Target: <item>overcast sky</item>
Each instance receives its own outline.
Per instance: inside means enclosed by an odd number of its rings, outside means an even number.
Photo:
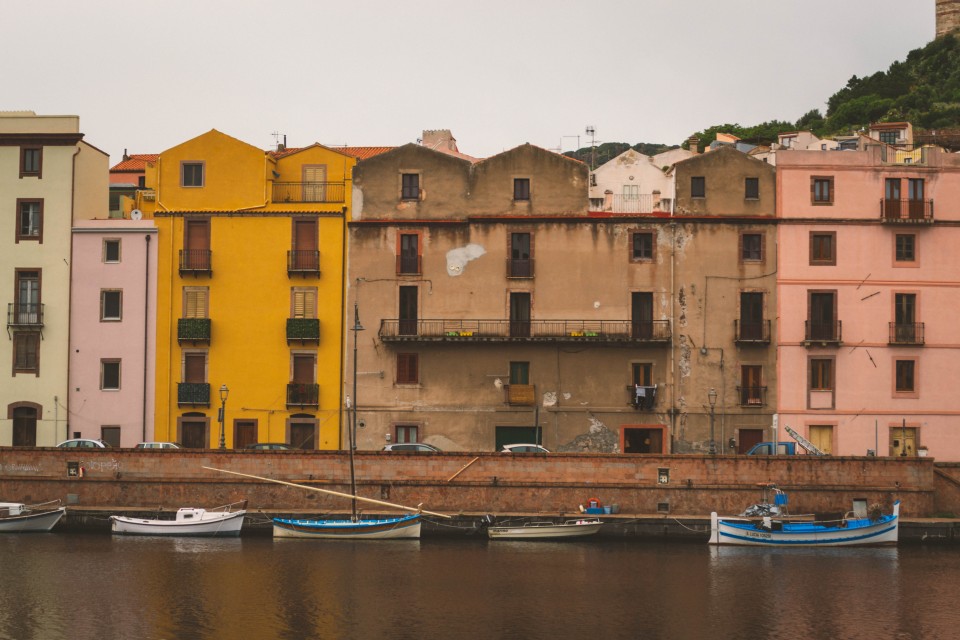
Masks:
[[[818,108],[851,77],[882,71],[934,37],[934,0],[414,0],[271,0],[86,0],[0,0],[5,26],[0,43],[0,110],[31,110],[44,115],[76,114],[87,141],[119,159],[126,147],[132,153],[157,153],[214,128],[265,149],[274,146],[273,132],[287,135],[288,145],[398,145],[416,141],[424,129],[451,129],[462,152],[482,158],[527,142],[549,149],[567,150],[590,144],[584,128],[594,126],[596,142],[657,142],[677,144],[699,129],[727,122],[749,125],[772,119],[794,121],[811,108]]]

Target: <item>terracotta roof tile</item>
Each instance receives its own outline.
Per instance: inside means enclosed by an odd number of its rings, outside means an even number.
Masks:
[[[327,147],[333,150],[349,155],[353,156],[360,160],[366,159],[391,150],[395,147],[387,146],[365,147],[348,147]],[[301,147],[299,148],[288,148],[281,151],[268,151],[269,155],[277,159],[284,157],[303,150],[307,147]]]
[[[144,172],[147,162],[155,162],[158,158],[160,154],[130,154],[110,169],[111,172]]]

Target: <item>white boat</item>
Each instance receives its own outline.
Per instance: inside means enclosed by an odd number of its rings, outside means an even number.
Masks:
[[[536,521],[514,526],[489,526],[488,531],[488,537],[492,539],[508,539],[512,540],[531,539],[560,539],[580,537],[596,534],[600,529],[603,522],[599,519],[586,519],[568,520],[561,523],[546,521]]]
[[[900,500],[894,502],[892,514],[882,515],[876,506],[868,513],[852,511],[839,520],[821,521],[791,517],[787,512],[787,498],[785,493],[769,484],[775,495],[775,504],[760,503],[749,508],[739,517],[720,518],[715,511],[711,515],[711,527],[710,544],[776,547],[807,546],[866,546],[896,544],[898,540]],[[758,514],[759,518],[744,517]]]
[[[279,538],[371,539],[415,539],[420,537],[421,521],[421,513],[398,517],[375,519],[322,519],[318,520],[273,518],[273,536]]]
[[[60,500],[34,505],[27,505],[22,503],[0,502],[0,532],[48,532],[56,525],[65,513],[65,508],[60,506]]]
[[[111,516],[112,532],[118,534],[164,536],[195,536],[222,537],[239,536],[246,511],[247,502],[243,501],[208,511],[202,508],[187,507],[178,509],[174,519],[164,518],[142,518],[122,516]]]

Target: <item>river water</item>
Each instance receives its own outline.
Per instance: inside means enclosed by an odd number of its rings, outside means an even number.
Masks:
[[[561,543],[489,541],[480,538],[369,542],[288,540],[253,535],[232,539],[180,539],[123,537],[92,533],[0,535],[0,638],[5,640],[122,639],[484,638],[805,639],[939,639],[960,637],[960,548],[953,546],[912,546],[819,550],[718,548],[702,544],[597,539]]]

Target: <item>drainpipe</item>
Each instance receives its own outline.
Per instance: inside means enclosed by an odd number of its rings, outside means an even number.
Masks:
[[[82,149],[78,144],[72,158],[71,192],[70,205],[70,226],[71,230],[69,246],[69,261],[67,278],[68,288],[67,327],[67,336],[68,346],[67,353],[68,357],[66,377],[66,401],[67,418],[65,422],[65,440],[70,439],[69,432],[69,403],[71,378],[70,373],[72,368],[70,364],[70,347],[72,343],[72,325],[71,321],[72,299],[73,290],[72,286],[73,240],[72,226],[74,221],[75,209],[76,169],[77,157]],[[57,399],[55,395],[55,402],[54,434],[56,434],[58,420],[57,405]]]
[[[670,418],[671,422],[670,429],[670,449],[669,453],[673,453],[673,445],[676,432],[677,414],[677,398],[675,338],[671,338],[670,347],[670,381],[671,397]],[[677,225],[676,221],[671,221],[672,241],[670,274],[671,302],[671,322],[672,332],[676,335],[676,298],[675,275],[676,237],[676,229]],[[671,217],[673,214],[673,203],[671,203]]]
[[[145,236],[145,262],[144,311],[144,330],[143,353],[143,382],[142,405],[142,441],[147,441],[147,382],[148,372],[147,368],[148,362],[149,320],[149,293],[150,259],[150,247],[151,237],[148,232]]]

